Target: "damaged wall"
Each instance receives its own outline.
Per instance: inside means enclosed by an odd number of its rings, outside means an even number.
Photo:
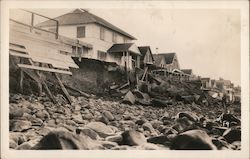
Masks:
[[[73,58],[75,62],[79,67],[79,69],[71,69],[72,72],[72,76],[64,75],[62,75],[62,78],[63,82],[70,86],[89,93],[101,93],[104,89],[106,87],[110,84],[114,82],[117,83],[124,82],[122,81],[126,79],[125,78],[121,72],[117,70],[118,71],[108,71],[107,67],[112,64],[92,59],[83,59],[79,62],[78,58]]]

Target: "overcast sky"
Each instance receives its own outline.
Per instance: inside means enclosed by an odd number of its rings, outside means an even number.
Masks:
[[[209,77],[217,79],[220,77],[230,80],[237,85],[240,85],[240,11],[232,9],[87,9],[91,12],[101,17],[139,39],[134,42],[139,46],[149,45],[154,54],[156,53],[155,48],[159,48],[159,53],[176,52],[178,57],[181,69],[193,69],[194,73],[203,77]],[[34,11],[52,18],[74,10],[72,9],[61,9],[57,10],[47,9],[38,9]]]

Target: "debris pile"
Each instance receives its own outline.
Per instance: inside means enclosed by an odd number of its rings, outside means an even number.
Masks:
[[[240,112],[236,111],[237,105],[231,105],[227,108],[229,113],[224,113],[223,107],[219,107],[215,110],[203,105],[199,105],[194,102],[190,104],[182,100],[173,101],[165,101],[166,105],[162,106],[162,99],[156,98],[152,100],[152,95],[147,95],[138,91],[132,91],[124,97],[128,101],[136,104],[130,105],[122,101],[110,101],[93,97],[89,97],[81,96],[77,97],[71,96],[72,100],[72,104],[67,104],[67,100],[60,94],[56,96],[57,104],[52,103],[47,96],[38,97],[33,95],[28,96],[17,94],[10,94],[10,111],[9,115],[10,131],[9,135],[10,139],[9,147],[12,149],[24,150],[22,149],[76,149],[95,150],[100,149],[123,150],[128,150],[135,149],[139,150],[190,149],[224,149],[241,150],[241,144]]]

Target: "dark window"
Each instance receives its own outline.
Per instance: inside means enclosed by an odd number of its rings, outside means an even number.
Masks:
[[[117,34],[116,33],[112,33],[112,40],[115,44],[117,41]]]
[[[104,37],[105,31],[103,27],[100,27],[100,39],[103,40],[104,40],[105,36]]]
[[[98,53],[98,59],[102,60],[106,60],[107,54],[108,53],[101,51],[96,52]]]
[[[80,26],[82,27],[77,27],[77,38],[81,38],[85,37],[85,26]]]

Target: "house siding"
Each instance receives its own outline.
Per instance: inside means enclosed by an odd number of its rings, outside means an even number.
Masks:
[[[88,53],[83,55],[83,57],[98,59],[98,51],[107,52],[108,49],[114,44],[113,39],[113,33],[117,34],[116,35],[116,42],[114,43],[124,43],[124,38],[126,41],[127,42],[131,42],[132,40],[127,37],[120,34],[121,33],[116,32],[104,27],[104,40],[101,40],[100,37],[100,31],[102,26],[98,24],[92,23],[90,24],[78,25],[60,26],[59,29],[59,34],[68,37],[73,38],[77,38],[77,31],[77,27],[81,26],[85,26],[85,37],[83,38],[78,38],[78,39],[82,41],[93,45],[93,49],[88,51]],[[113,56],[107,53],[107,56],[105,61],[112,62],[116,62],[119,64],[120,62],[116,60]],[[49,27],[52,28],[54,27]]]

